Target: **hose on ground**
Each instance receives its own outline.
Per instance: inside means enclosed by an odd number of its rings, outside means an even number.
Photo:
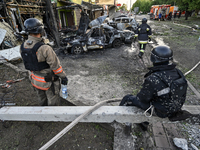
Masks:
[[[52,139],[39,149],[40,150],[46,150],[48,148],[60,138],[65,134],[71,129],[82,119],[87,116],[94,111],[104,104],[107,103],[120,101],[123,99],[121,98],[113,98],[115,99],[110,99],[102,101],[96,104],[84,113],[82,114],[73,121],[66,127],[55,136]]]

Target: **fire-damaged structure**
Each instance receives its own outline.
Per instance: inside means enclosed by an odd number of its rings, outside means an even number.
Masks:
[[[55,44],[59,47],[60,47],[60,33],[64,32],[68,32],[68,30],[77,30],[78,28],[81,15],[81,12],[84,11],[89,13],[91,17],[89,18],[93,19],[98,17],[103,14],[102,13],[103,7],[101,6],[95,5],[85,2],[81,5],[73,3],[68,0],[57,0],[55,4],[54,2],[53,4],[51,0],[34,0],[36,1],[30,0],[0,0],[0,20],[3,21],[7,22],[12,29],[14,34],[19,37],[23,38],[23,37],[27,35],[24,33],[24,21],[29,18],[36,18],[40,20],[44,25],[47,36],[49,40],[52,40],[56,42]]]
[[[29,0],[1,0],[0,3],[0,9],[1,9],[0,13],[0,17],[1,21],[6,22],[9,24],[10,28],[12,28],[14,34],[23,40],[23,37],[27,35],[24,31],[24,21],[29,18],[36,18],[41,21],[44,25],[48,38],[56,41],[56,45],[59,46],[59,40],[58,28],[56,20],[56,13],[53,8],[54,8],[49,0],[35,0],[37,1]]]
[[[0,21],[8,23],[13,33],[19,40],[23,41],[27,38],[27,34],[24,30],[24,21],[29,18],[36,18],[41,21],[44,25],[45,30],[44,39],[48,39],[44,43],[48,43],[52,46],[57,46],[62,51],[78,54],[89,49],[99,48],[114,47],[119,47],[123,43],[131,43],[134,36],[134,32],[123,30],[118,30],[106,24],[102,24],[107,16],[106,15],[102,16],[104,11],[103,7],[98,5],[94,5],[88,2],[82,1],[82,5],[74,3],[68,0],[58,0],[54,3],[50,0],[8,0],[0,0]],[[90,26],[91,21],[93,23],[97,22],[98,24]],[[16,43],[13,47],[18,45]]]

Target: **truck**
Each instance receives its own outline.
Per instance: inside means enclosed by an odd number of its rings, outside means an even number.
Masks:
[[[158,19],[159,14],[161,13],[162,15],[162,19],[165,20],[168,16],[170,11],[173,11],[171,10],[170,9],[171,5],[164,4],[162,5],[154,5],[151,7],[150,14],[150,19],[154,19],[154,20]],[[172,7],[171,9],[173,9]]]

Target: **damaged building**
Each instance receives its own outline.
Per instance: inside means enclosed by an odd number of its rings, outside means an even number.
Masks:
[[[102,16],[105,18],[115,12],[114,0],[107,0],[109,1],[101,0],[97,0],[93,2],[86,0],[83,1],[81,0],[25,0],[0,0],[0,18],[2,26],[1,29],[5,29],[7,32],[1,45],[1,49],[6,49],[14,47],[21,44],[26,38],[27,40],[27,35],[24,30],[24,21],[29,18],[36,18],[41,21],[44,25],[45,31],[44,38],[45,36],[45,43],[58,48],[61,50],[66,49],[68,42],[78,38],[84,35],[88,29],[90,29],[89,23],[98,18]],[[132,38],[134,33],[125,31],[122,32],[116,31],[116,33],[120,33],[120,37],[118,39],[118,43],[130,41]],[[107,38],[104,37],[103,41],[99,43],[105,43],[105,38],[108,42],[112,36],[107,36]],[[117,45],[112,43],[117,40],[111,40],[112,42],[107,45]],[[102,44],[96,44],[99,46],[102,48]],[[104,48],[106,44],[103,44],[103,46]],[[112,31],[113,29],[108,28]],[[96,37],[98,40],[99,36]],[[101,24],[104,22],[102,20]]]
[[[24,37],[22,36],[24,30],[24,26],[23,24],[26,19],[31,18],[36,18],[43,22],[47,35],[50,40],[55,40],[55,44],[60,47],[60,41],[59,32],[66,31],[69,29],[72,30],[77,30],[79,25],[81,14],[82,10],[83,11],[89,15],[89,19],[92,20],[102,15],[103,15],[103,11],[104,11],[102,6],[92,4],[86,1],[81,2],[81,6],[80,4],[76,4],[71,1],[65,0],[10,0],[1,0],[0,3],[0,18],[1,22],[6,22],[12,28],[13,32],[13,34],[18,34],[18,37]]]

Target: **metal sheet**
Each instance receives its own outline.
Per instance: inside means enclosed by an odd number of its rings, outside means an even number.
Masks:
[[[9,61],[16,60],[21,58],[20,49],[20,45],[9,49],[3,50],[0,51],[0,56],[4,58]]]
[[[7,31],[5,30],[0,28],[0,45],[2,43],[5,37]]]

